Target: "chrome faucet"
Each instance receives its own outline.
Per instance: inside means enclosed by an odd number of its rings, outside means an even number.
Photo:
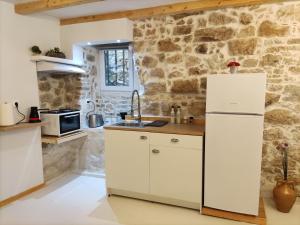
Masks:
[[[141,122],[141,113],[140,102],[140,98],[138,90],[134,90],[132,93],[131,104],[131,117],[134,118],[134,108],[133,106],[135,93],[137,94],[138,98],[138,115],[137,120],[140,124]]]

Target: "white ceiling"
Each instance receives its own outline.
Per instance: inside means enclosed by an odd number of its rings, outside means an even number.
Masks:
[[[52,10],[44,12],[45,14],[59,18],[69,18],[89,15],[100,14],[106,13],[113,12],[143,8],[151,7],[175,3],[192,1],[194,0],[106,0],[97,2],[70,7],[62,8],[63,9]],[[16,3],[32,1],[33,0],[4,0],[6,1]]]

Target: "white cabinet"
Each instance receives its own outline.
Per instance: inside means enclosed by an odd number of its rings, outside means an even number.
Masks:
[[[105,130],[105,157],[106,177],[107,187],[123,190],[131,191],[141,193],[149,193],[149,140],[148,133],[141,132],[125,131],[119,131]]]
[[[105,144],[106,170],[107,186],[110,193],[139,198],[154,201],[200,209],[201,205],[202,189],[202,137],[185,135],[163,134],[143,132],[112,130],[105,130]]]
[[[150,193],[154,195],[180,200],[188,201],[189,202],[200,203],[201,197],[201,191],[202,187],[201,183],[202,175],[202,152],[198,149],[187,149],[164,147],[155,146],[151,146],[150,161]]]

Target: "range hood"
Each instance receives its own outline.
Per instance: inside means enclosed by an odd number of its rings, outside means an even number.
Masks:
[[[85,74],[86,72],[82,69],[82,65],[75,62],[71,60],[44,56],[34,56],[30,59],[35,62],[36,62],[36,66],[38,74],[41,73],[62,74]]]

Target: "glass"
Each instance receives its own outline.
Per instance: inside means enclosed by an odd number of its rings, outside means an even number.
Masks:
[[[129,71],[128,73],[129,65],[129,58],[128,49],[110,49],[108,50],[104,50],[105,72],[105,85],[108,86],[129,86]]]

